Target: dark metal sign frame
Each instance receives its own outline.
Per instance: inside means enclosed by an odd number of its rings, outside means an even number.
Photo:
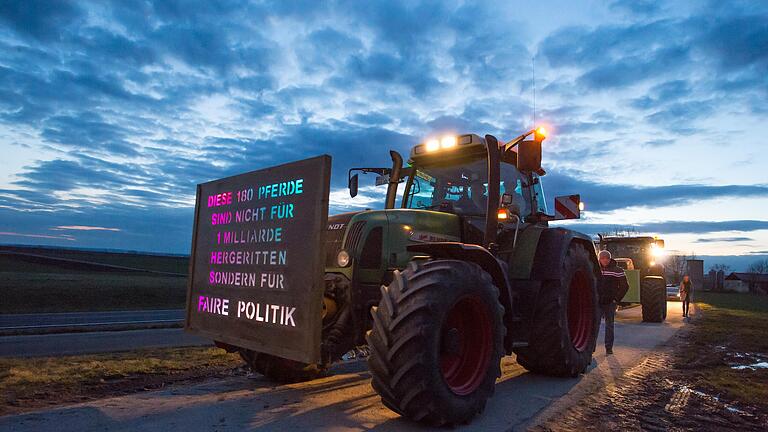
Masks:
[[[323,154],[317,157],[220,179],[198,185],[197,190],[189,273],[185,330],[221,342],[306,363],[320,362],[322,296],[324,288],[324,238],[328,215],[331,157]]]

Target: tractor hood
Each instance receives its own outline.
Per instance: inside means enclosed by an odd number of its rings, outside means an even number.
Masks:
[[[364,268],[404,267],[413,254],[407,251],[407,246],[411,244],[439,241],[462,241],[460,218],[454,214],[418,209],[384,209],[380,210],[367,210],[340,214],[329,217],[325,248],[326,268],[337,268],[336,258],[342,247]],[[359,255],[365,250],[367,252],[365,257]]]

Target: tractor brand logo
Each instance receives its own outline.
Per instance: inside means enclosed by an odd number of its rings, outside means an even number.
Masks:
[[[561,220],[562,219],[578,219],[580,216],[580,211],[579,207],[580,199],[580,195],[570,195],[566,196],[556,197],[555,202],[555,219]]]
[[[328,225],[328,229],[329,231],[333,231],[342,229],[345,225],[345,223],[333,223],[335,224],[330,224]]]
[[[412,231],[410,234],[410,240],[416,242],[452,242],[459,241],[458,237],[451,236],[447,236],[443,234],[421,231]]]

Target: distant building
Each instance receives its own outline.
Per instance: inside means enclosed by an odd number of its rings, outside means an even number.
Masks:
[[[768,294],[768,274],[748,273],[740,273],[734,272],[725,277],[724,286],[725,290],[728,290],[743,293]]]
[[[689,275],[689,277],[694,287],[704,288],[704,281],[703,260],[697,259],[688,259],[686,262],[686,270],[685,274]]]
[[[724,291],[724,284],[725,274],[723,270],[710,270],[706,276],[705,274],[704,282],[703,286],[705,291]]]

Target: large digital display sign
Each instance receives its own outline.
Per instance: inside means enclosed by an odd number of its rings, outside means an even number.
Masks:
[[[225,178],[198,185],[195,211],[185,327],[187,331],[236,346],[308,363],[320,361],[321,307],[323,290],[324,238],[327,221],[331,158],[325,155],[318,157]]]

